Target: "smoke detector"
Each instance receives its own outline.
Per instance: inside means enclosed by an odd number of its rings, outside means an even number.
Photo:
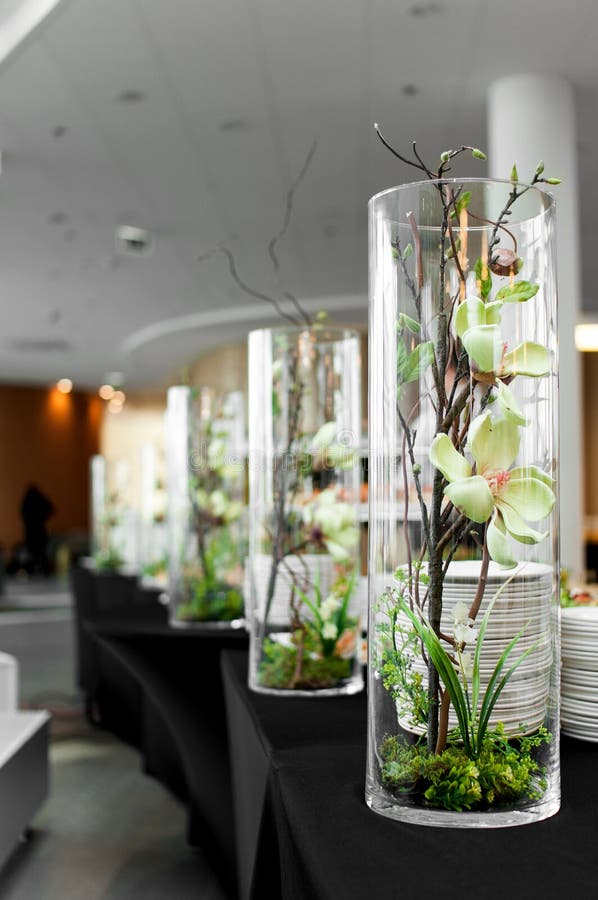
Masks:
[[[123,255],[140,257],[152,255],[153,250],[153,235],[147,230],[140,227],[128,225],[121,225],[117,227],[115,235],[117,251]]]

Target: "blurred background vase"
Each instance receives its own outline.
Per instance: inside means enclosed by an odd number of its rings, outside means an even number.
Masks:
[[[358,334],[349,330],[311,327],[254,330],[249,336],[249,513],[250,661],[249,684],[254,691],[288,695],[330,695],[356,692],[362,688],[361,668],[358,661],[360,546],[358,511],[360,483],[360,351]]]
[[[176,386],[168,390],[167,435],[169,558],[168,563],[171,624],[178,626],[240,627],[244,624],[243,573],[242,563],[245,557],[245,491],[246,475],[243,398],[240,391],[220,396],[211,390]]]
[[[138,550],[137,519],[131,495],[131,482],[129,465],[126,459],[108,461],[103,455],[97,454],[90,459],[91,511],[91,547],[93,564],[99,571],[136,571],[138,563]]]
[[[370,415],[369,696],[367,802],[378,813],[404,821],[455,827],[487,827],[523,824],[548,817],[559,809],[559,571],[557,526],[557,342],[554,202],[548,193],[511,182],[458,180],[407,185],[381,193],[370,201]]]

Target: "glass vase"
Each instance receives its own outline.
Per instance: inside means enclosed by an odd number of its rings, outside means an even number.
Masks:
[[[369,560],[369,681],[367,803],[375,812],[407,822],[450,827],[499,827],[526,823],[552,816],[559,808],[558,621],[559,575],[557,527],[557,345],[554,202],[549,193],[511,182],[457,180],[406,185],[379,194],[370,201]]]
[[[100,571],[112,572],[119,571],[135,572],[138,562],[137,529],[136,515],[132,506],[130,469],[127,460],[121,459],[108,462],[103,455],[95,454],[90,461],[91,503],[91,533],[92,555],[95,567]]]
[[[142,445],[140,455],[139,537],[139,560],[143,583],[148,587],[165,588],[167,583],[168,561],[167,503],[164,453],[153,443],[147,442]]]
[[[356,655],[360,627],[359,616],[360,534],[358,515],[360,480],[360,351],[358,334],[345,329],[311,328],[260,329],[249,335],[249,494],[250,686],[254,691],[289,696],[321,696],[355,693],[363,687],[361,668]]]
[[[243,626],[243,561],[245,554],[245,488],[246,478],[243,439],[243,398],[238,392],[221,396],[208,389],[197,390],[182,385],[168,389],[167,424],[167,463],[169,546],[169,579],[170,623],[184,628],[198,625],[218,628]]]

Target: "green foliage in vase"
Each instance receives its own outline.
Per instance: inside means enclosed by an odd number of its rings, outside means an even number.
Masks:
[[[97,568],[100,571],[116,571],[124,565],[124,560],[120,553],[113,546],[109,546],[106,548],[98,551],[93,557]]]
[[[339,576],[329,595],[323,598],[318,580],[313,586],[310,595],[294,586],[291,595],[291,632],[278,634],[277,639],[266,636],[262,650],[262,659],[258,672],[258,680],[263,686],[296,689],[314,689],[334,686],[351,675],[356,648],[357,634],[357,620],[348,614],[349,603],[355,587],[356,577],[353,571],[347,578]],[[303,603],[311,615],[309,619],[302,608]]]
[[[177,609],[177,618],[186,621],[229,621],[241,617],[243,609],[241,561],[246,552],[239,522],[243,512],[242,495],[244,464],[235,454],[239,449],[231,447],[228,421],[235,414],[226,410],[226,402],[223,398],[215,407],[210,417],[204,415],[200,417],[196,438],[199,449],[196,469],[190,481],[191,523],[197,546],[196,560],[183,566],[181,594],[182,600]]]
[[[307,690],[335,687],[351,676],[353,667],[353,657],[345,658],[335,654],[324,655],[321,639],[316,628],[310,622],[305,622],[302,628],[288,634],[288,643],[283,643],[266,636],[262,646],[262,658],[258,671],[258,682],[264,687],[296,690],[300,689]],[[353,619],[352,628],[354,634],[356,623]]]
[[[535,757],[534,751],[543,744],[550,743],[551,737],[546,729],[540,728],[535,734],[510,741],[505,738],[501,724],[485,734],[478,758],[472,760],[461,743],[452,743],[440,754],[430,754],[422,740],[411,745],[401,736],[387,736],[381,744],[380,753],[382,780],[387,789],[396,794],[408,795],[427,806],[454,811],[472,811],[497,810],[504,806],[540,799],[546,787],[544,769]]]
[[[514,662],[509,658],[522,634],[513,635],[481,697],[478,659],[488,618],[479,627],[479,642],[472,653],[478,632],[476,620],[483,599],[491,560],[507,569],[518,565],[514,545],[538,545],[550,531],[530,524],[545,521],[555,506],[554,482],[543,458],[538,465],[517,466],[520,449],[532,424],[517,403],[526,380],[549,377],[553,369],[552,348],[533,342],[516,330],[517,345],[510,347],[505,324],[513,319],[513,305],[530,304],[529,314],[521,320],[532,323],[535,299],[543,287],[525,270],[511,218],[515,203],[535,185],[558,183],[558,179],[545,177],[541,162],[527,185],[520,182],[514,165],[501,210],[489,220],[479,196],[447,176],[453,159],[468,151],[475,160],[487,158],[478,148],[466,145],[440,153],[439,165],[427,166],[413,143],[411,156],[404,156],[388,143],[376,125],[378,136],[395,157],[427,177],[438,200],[436,221],[419,221],[413,211],[406,215],[411,241],[397,225],[389,237],[390,249],[408,308],[397,317],[396,410],[402,437],[401,460],[405,506],[403,536],[406,547],[406,603],[401,586],[382,601],[388,604],[387,617],[377,635],[382,645],[375,663],[387,691],[412,724],[426,724],[428,753],[440,756],[446,748],[449,704],[455,709],[464,753],[476,765],[486,746],[490,716],[501,691],[530,650]],[[441,643],[444,580],[450,564],[471,537],[481,544],[479,583],[473,600],[455,622],[450,655]],[[426,484],[416,439],[424,405],[433,412],[433,427],[429,458],[434,473]],[[414,486],[419,508],[422,537],[418,554],[412,549],[406,502]],[[410,662],[418,653],[427,671],[427,708]],[[398,639],[398,614],[412,626]],[[431,578],[424,587],[422,561]],[[411,381],[419,383],[420,391],[410,389]],[[526,266],[534,261],[525,253]]]
[[[198,580],[189,594],[187,602],[180,604],[177,610],[177,617],[183,621],[220,621],[225,622],[237,619],[243,614],[243,596],[239,590],[225,585],[215,586],[212,590],[208,589],[204,581]]]
[[[182,595],[185,601],[177,608],[177,617],[183,620],[212,621],[228,621],[239,618],[243,612],[243,598],[241,590],[237,585],[241,581],[242,573],[239,561],[238,541],[228,528],[220,525],[205,537],[200,567],[184,569]]]

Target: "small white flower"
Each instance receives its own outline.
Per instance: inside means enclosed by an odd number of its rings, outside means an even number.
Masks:
[[[469,624],[469,607],[465,602],[461,601],[454,606],[452,610],[452,615],[454,623],[464,625]]]
[[[338,632],[337,626],[331,622],[326,622],[322,630],[322,635],[323,639],[329,640],[333,640],[337,638]]]
[[[340,598],[333,595],[328,595],[326,599],[321,603],[320,612],[322,619],[326,620],[330,619],[339,608],[341,603]]]
[[[462,672],[466,679],[471,679],[473,675],[474,656],[472,652],[465,652],[460,655],[460,665]]]
[[[466,644],[470,644],[474,643],[478,635],[478,630],[469,624],[456,623],[453,630],[453,636],[456,644],[460,647]]]

